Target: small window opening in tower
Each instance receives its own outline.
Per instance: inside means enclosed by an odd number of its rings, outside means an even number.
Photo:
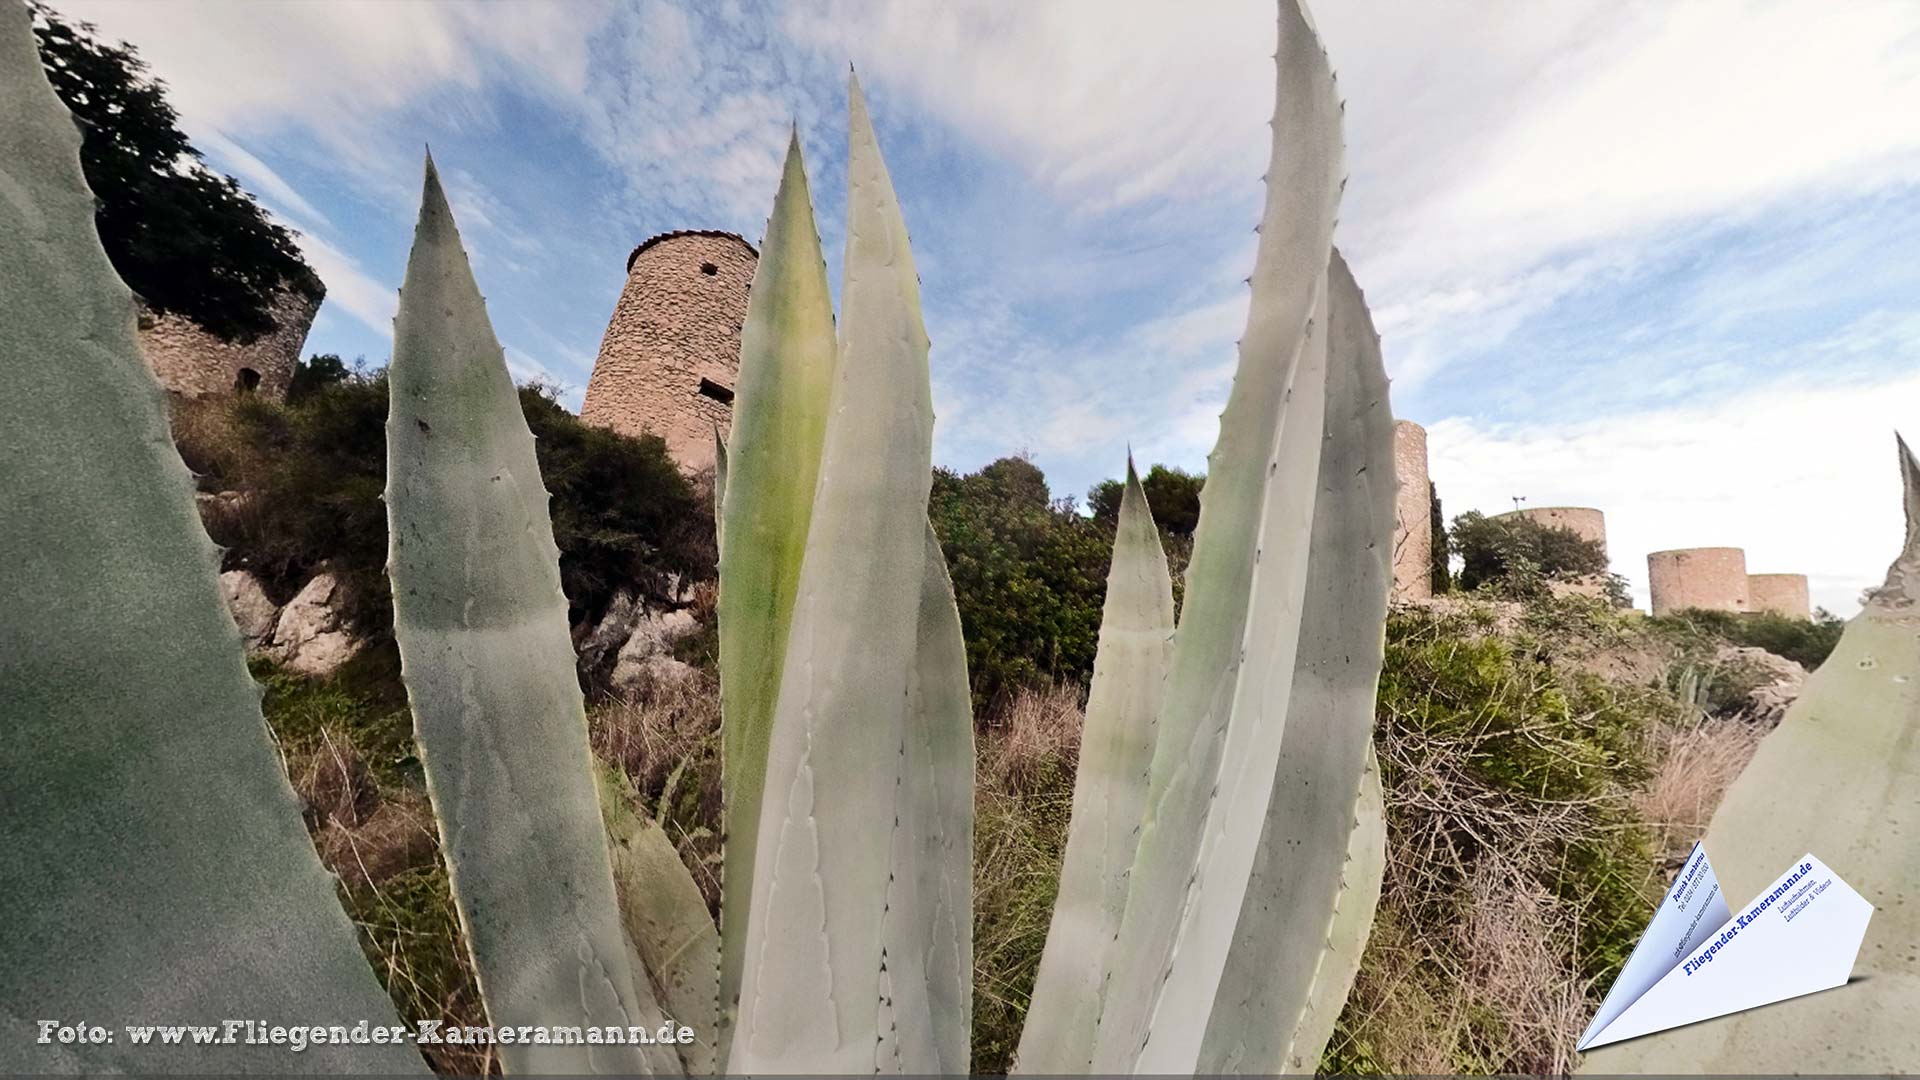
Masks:
[[[235,379],[234,388],[237,393],[251,393],[257,390],[261,380],[261,374],[256,370],[249,367],[242,367],[238,372]]]
[[[734,399],[734,391],[707,378],[701,378],[698,390],[700,394],[723,404],[731,404]]]
[[[700,272],[704,275],[709,276],[713,276],[717,275],[718,269],[717,265],[711,262],[703,262],[700,266]]]

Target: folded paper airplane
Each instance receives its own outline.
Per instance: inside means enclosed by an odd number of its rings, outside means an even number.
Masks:
[[[1696,845],[1577,1047],[1584,1050],[1846,984],[1874,907],[1811,854],[1807,854],[1736,915],[1730,912],[1702,846]]]

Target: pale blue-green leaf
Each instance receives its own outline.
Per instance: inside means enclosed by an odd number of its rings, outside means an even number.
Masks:
[[[856,82],[852,86],[847,239],[841,345],[820,474],[772,726],[738,1022],[728,1065],[734,1071],[862,1073],[875,1069],[879,1058],[880,973],[887,877],[892,859],[892,808],[914,663],[925,560],[926,505],[930,484],[932,415],[925,333],[905,227]],[[745,465],[736,446],[730,489],[737,493]],[[738,529],[729,529],[733,549],[744,543]]]
[[[960,619],[939,541],[929,522],[909,712],[896,783],[893,862],[885,918],[881,1067],[888,1072],[958,1075],[969,1072],[972,981],[972,860],[974,757],[972,706]]]
[[[216,583],[217,554],[196,516],[191,479],[170,441],[165,399],[136,346],[133,297],[112,270],[94,229],[95,202],[81,174],[79,129],[46,81],[23,4],[0,0],[0,381],[0,806],[0,1073],[425,1073],[411,1047],[247,1045],[152,1047],[131,1046],[122,1023],[198,1023],[259,1016],[397,1021],[309,840]],[[40,1039],[39,1020],[104,1027],[116,1041],[84,1045]]]
[[[1067,845],[1050,926],[1021,1035],[1016,1069],[1023,1073],[1058,1074],[1084,1071],[1089,1068],[1113,942],[1126,907],[1127,883],[1145,803],[1155,732],[1174,631],[1174,607],[1167,559],[1133,464],[1129,459],[1116,530],[1094,668],[1082,732]]]
[[[662,826],[636,810],[640,799],[631,782],[616,767],[600,766],[600,793],[621,920],[635,951],[635,974],[647,978],[665,1016],[693,1031],[694,1042],[675,1047],[688,1074],[699,1076],[714,1074],[718,1033],[717,996],[719,942],[717,929],[700,889]]]
[[[1155,749],[1149,796],[1113,973],[1096,1040],[1095,1067],[1101,1071],[1132,1071],[1150,1037],[1150,1023],[1170,984],[1179,937],[1200,871],[1199,853],[1225,821],[1212,819],[1246,649],[1257,561],[1304,554],[1304,532],[1297,553],[1262,534],[1269,520],[1299,531],[1310,516],[1313,471],[1272,484],[1282,421],[1328,261],[1342,165],[1340,107],[1326,54],[1297,0],[1280,0],[1276,95],[1265,209],[1252,283],[1253,296],[1236,375],[1212,455]],[[1193,973],[1178,982],[1188,1007],[1208,1008],[1223,951],[1212,947],[1184,961]],[[1169,1071],[1191,1071],[1203,1023],[1185,1030],[1165,1029],[1171,1041],[1153,1059]],[[1224,920],[1230,932],[1245,874],[1233,872],[1241,855],[1236,844],[1206,890],[1229,908]],[[1296,398],[1289,424],[1321,426],[1321,402]],[[1275,599],[1297,615],[1299,583],[1279,574]],[[1249,662],[1291,669],[1292,655],[1257,655]],[[1268,509],[1268,490],[1278,490],[1294,504],[1288,510]],[[1252,785],[1255,791],[1268,792],[1271,772]]]
[[[1350,984],[1367,934],[1363,923],[1356,943],[1329,931],[1342,912],[1351,912],[1356,895],[1379,892],[1378,863],[1370,881],[1356,879],[1354,801],[1369,754],[1376,694],[1383,655],[1395,502],[1392,420],[1378,339],[1358,287],[1337,250],[1329,267],[1329,318],[1325,440],[1321,456],[1302,622],[1306,628],[1296,655],[1278,766],[1225,970],[1213,1002],[1199,1068],[1204,1072],[1266,1074],[1314,1070],[1326,1037],[1301,1037],[1314,996]]]
[[[724,849],[720,986],[723,1030],[719,1061],[724,1068],[743,968],[770,733],[811,518],[837,358],[831,300],[799,144],[792,137],[750,295],[728,452],[724,458],[727,490],[718,518],[722,531],[718,622],[723,728]]]
[[[659,1013],[644,980],[636,983],[620,925],[548,508],[528,427],[435,170],[428,160],[420,214],[395,324],[387,431],[389,548],[396,640],[454,893],[490,1019],[495,1025],[640,1026]],[[657,1046],[533,1046],[516,1043],[500,1047],[504,1065],[514,1073],[647,1073],[679,1070],[673,1052]]]

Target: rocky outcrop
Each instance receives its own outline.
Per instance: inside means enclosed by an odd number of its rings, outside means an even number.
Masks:
[[[324,572],[311,579],[280,613],[270,642],[262,652],[290,670],[314,677],[330,675],[359,649],[359,641],[349,632],[337,607],[340,590],[337,578],[330,572]]]
[[[675,643],[699,629],[699,620],[691,610],[678,609],[655,613],[640,610],[630,623],[631,629],[615,660],[609,679],[610,686],[617,691],[629,692],[649,683],[679,684],[697,677],[697,668],[673,657],[672,652]]]
[[[1799,696],[1808,673],[1800,664],[1757,647],[1724,646],[1717,651],[1716,660],[1724,669],[1738,673],[1740,686],[1744,687],[1739,715],[1752,722],[1770,728],[1783,718],[1788,708]]]
[[[247,570],[232,570],[221,574],[218,579],[222,596],[250,654],[261,650],[270,643],[280,616],[280,609],[269,597],[258,579]]]

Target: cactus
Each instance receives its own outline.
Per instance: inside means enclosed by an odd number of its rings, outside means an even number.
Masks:
[[[1582,1071],[1606,1074],[1652,1071],[1775,1074],[1792,1072],[1908,1074],[1920,1071],[1920,953],[1920,750],[1920,506],[1920,465],[1902,440],[1898,446],[1906,519],[1906,542],[1880,587],[1872,591],[1829,657],[1808,677],[1800,696],[1723,798],[1703,839],[1725,893],[1733,899],[1755,895],[1794,859],[1809,850],[1836,868],[1875,908],[1849,985],[1597,1049],[1584,1056]]]
[[[82,177],[77,127],[46,81],[22,3],[0,0],[0,370],[7,387],[0,406],[0,729],[0,777],[7,853],[0,860],[0,1070],[8,1073],[204,1071],[420,1073],[425,1068],[413,1051],[395,1046],[314,1046],[295,1056],[281,1046],[243,1044],[161,1055],[127,1042],[39,1045],[35,1018],[115,1028],[123,1022],[211,1022],[220,1017],[348,1017],[395,1024],[397,1014],[367,965],[307,834],[216,583],[217,554],[198,522],[190,477],[168,435],[165,398],[135,344],[133,296],[113,272],[94,229],[95,202]]]

